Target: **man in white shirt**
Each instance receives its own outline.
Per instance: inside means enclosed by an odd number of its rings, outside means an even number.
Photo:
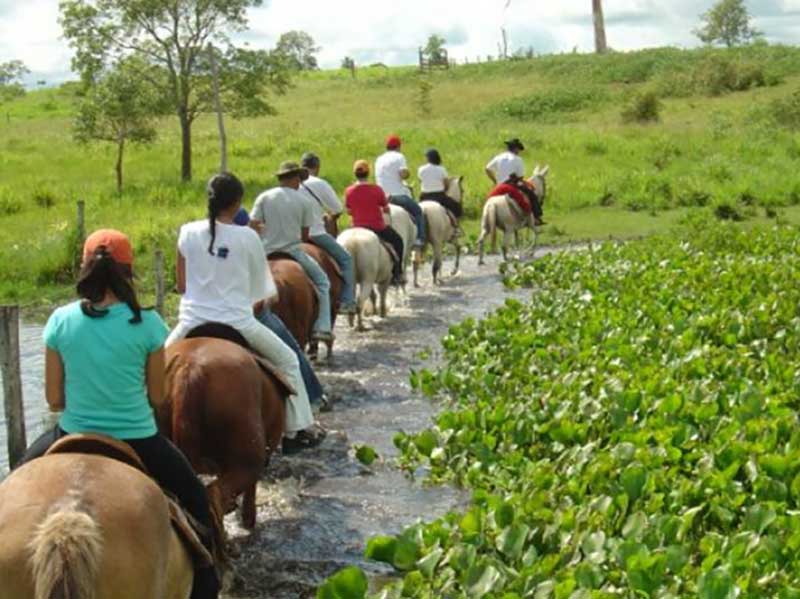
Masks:
[[[400,138],[395,135],[390,135],[385,143],[387,151],[378,158],[375,163],[376,183],[381,187],[391,203],[400,206],[409,212],[415,221],[417,228],[417,239],[415,244],[418,248],[424,246],[425,238],[425,220],[419,204],[412,198],[409,190],[404,181],[408,179],[410,174],[405,157],[400,151],[402,143]]]
[[[312,340],[327,342],[333,340],[331,320],[330,295],[330,283],[326,274],[316,261],[305,253],[301,248],[301,243],[310,241],[309,231],[313,223],[313,206],[308,198],[298,191],[303,177],[308,173],[299,164],[292,162],[283,162],[276,174],[279,181],[279,186],[263,193],[257,198],[250,218],[261,230],[261,240],[266,257],[275,252],[287,253],[300,264],[315,286],[319,302],[319,313],[312,330]]]
[[[507,151],[495,156],[487,165],[485,171],[487,175],[495,185],[510,184],[515,186],[527,196],[532,208],[535,225],[545,225],[542,220],[543,212],[538,198],[528,186],[523,184],[525,176],[525,166],[520,154],[525,148],[522,142],[517,137],[505,142]]]
[[[325,213],[335,219],[339,217],[343,210],[342,204],[332,186],[326,181],[318,176],[321,168],[320,158],[315,154],[310,152],[303,155],[300,165],[309,171],[309,177],[301,185],[300,191],[306,195],[313,207],[314,221],[310,229],[310,240],[329,254],[338,265],[343,275],[344,283],[342,292],[340,312],[344,314],[352,314],[356,312],[357,308],[355,300],[355,280],[353,260],[349,253],[341,246],[333,236],[327,233],[325,226]]]

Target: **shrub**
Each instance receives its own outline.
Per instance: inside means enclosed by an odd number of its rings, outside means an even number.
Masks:
[[[47,209],[53,207],[57,202],[56,196],[50,190],[43,188],[36,188],[32,195],[33,202],[39,207]]]
[[[773,100],[769,106],[769,116],[780,126],[793,130],[800,130],[800,88],[793,93],[783,98]],[[793,146],[797,147],[796,139]]]
[[[714,214],[718,219],[723,220],[742,221],[744,218],[737,208],[737,207],[729,203],[721,203],[715,207]]]
[[[635,95],[632,99],[623,109],[622,114],[622,118],[625,123],[645,123],[658,122],[660,119],[660,114],[662,107],[662,103],[655,91],[647,91]]]
[[[588,155],[599,156],[605,156],[608,152],[608,146],[606,142],[600,139],[597,139],[588,141],[584,145],[584,149]]]
[[[7,190],[0,190],[0,215],[7,216],[13,215],[21,212],[23,206],[21,201],[11,195],[11,192]]]
[[[577,112],[581,110],[598,106],[606,101],[608,96],[604,90],[595,88],[580,88],[564,87],[510,99],[491,106],[483,113],[487,116],[501,115],[524,121],[534,121],[550,115]]]

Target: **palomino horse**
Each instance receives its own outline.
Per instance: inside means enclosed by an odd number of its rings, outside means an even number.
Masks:
[[[157,417],[160,430],[180,448],[198,473],[218,476],[209,487],[209,497],[215,507],[225,512],[233,511],[237,496],[244,494],[241,515],[243,526],[252,530],[256,521],[255,500],[256,484],[272,453],[278,446],[283,436],[288,385],[266,370],[252,353],[233,342],[217,338],[200,337],[180,341],[167,348],[166,397],[158,411]]]
[[[455,263],[452,274],[457,274],[460,263],[460,246],[456,235],[457,229],[446,209],[436,201],[422,201],[420,205],[426,220],[426,243],[432,246],[434,256],[432,273],[434,285],[440,283],[440,274],[442,265],[444,244],[449,241],[453,243],[455,250]],[[449,178],[446,192],[449,197],[461,204],[463,197],[463,177]],[[421,260],[414,262],[414,286],[418,288],[418,273]],[[425,247],[419,254],[424,255]]]
[[[357,319],[357,330],[364,330],[363,313],[367,299],[375,300],[373,294],[376,286],[380,300],[380,316],[385,318],[387,314],[386,296],[392,279],[392,272],[393,262],[388,250],[384,247],[379,238],[373,231],[363,228],[352,228],[343,232],[338,238],[338,242],[349,252],[353,259],[356,283],[358,288],[357,301],[357,315],[350,315],[350,326]],[[400,209],[405,215],[405,210]]]
[[[323,249],[313,244],[303,244],[302,249],[319,264],[328,277],[330,285],[331,325],[332,329],[334,328],[338,314],[344,282],[341,271],[333,258]],[[318,357],[318,342],[310,341],[308,348],[308,352],[309,358],[314,359]],[[334,341],[326,342],[327,348],[327,360],[332,357]]]
[[[97,455],[75,454],[55,454],[33,460],[13,472],[0,486],[0,599],[187,599],[192,588],[193,566],[190,556],[171,524],[168,502],[159,486],[142,472],[122,462]]]
[[[481,226],[481,234],[478,241],[479,253],[479,265],[484,264],[484,244],[486,236],[491,236],[492,252],[496,246],[496,232],[498,228],[502,230],[504,234],[502,249],[503,259],[507,260],[511,237],[524,227],[532,226],[532,218],[522,214],[512,199],[508,196],[499,196],[488,199],[483,210]],[[546,178],[549,172],[549,166],[541,168],[537,165],[529,183],[533,185],[540,200],[543,204],[546,194]]]

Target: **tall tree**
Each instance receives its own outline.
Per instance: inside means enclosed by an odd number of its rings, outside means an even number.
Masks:
[[[0,63],[0,104],[4,103],[25,94],[25,89],[21,82],[22,77],[30,72],[24,64],[18,60],[13,60],[5,63]]]
[[[602,5],[602,0],[592,0],[593,17],[595,37],[595,47],[598,54],[607,52],[607,42],[604,17]]]
[[[750,24],[752,19],[743,0],[719,0],[714,6],[701,16],[702,26],[693,32],[703,42],[709,44],[723,44],[729,48],[749,42],[762,35],[762,32],[752,28]]]
[[[445,53],[445,46],[447,42],[445,38],[437,34],[429,35],[426,45],[423,49],[423,54],[428,57],[429,60],[435,62],[443,60]]]
[[[156,139],[155,119],[164,104],[159,98],[153,95],[153,88],[142,80],[141,73],[143,69],[153,68],[137,62],[136,57],[120,62],[111,72],[96,74],[97,79],[81,103],[74,127],[74,136],[81,144],[96,141],[116,144],[117,153],[115,167],[117,190],[121,193],[123,185],[123,163],[126,146],[131,143],[150,144]]]
[[[290,31],[281,35],[275,47],[275,53],[284,59],[287,66],[293,70],[299,71],[308,70],[314,70],[318,69],[318,62],[316,56],[322,48],[317,46],[311,35],[303,31]]]
[[[145,63],[159,67],[165,76],[154,76],[151,69],[141,69],[140,77],[151,85],[157,95],[167,98],[180,123],[182,148],[181,163],[182,179],[188,181],[192,176],[192,125],[199,114],[213,109],[212,79],[206,49],[209,42],[226,49],[219,61],[221,93],[229,110],[253,115],[268,113],[271,109],[265,98],[269,88],[282,92],[288,82],[280,62],[270,53],[236,48],[230,41],[229,34],[245,29],[247,8],[262,5],[263,0],[60,0],[61,22],[65,36],[76,51],[72,65],[88,85],[107,68],[125,57],[135,56]]]

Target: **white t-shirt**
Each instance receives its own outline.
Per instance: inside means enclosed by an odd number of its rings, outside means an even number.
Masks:
[[[400,175],[400,171],[408,168],[406,160],[403,154],[397,151],[391,150],[383,154],[377,159],[375,164],[376,182],[384,191],[387,196],[409,196],[409,192]]]
[[[434,165],[429,163],[419,168],[418,175],[421,182],[421,193],[427,193],[442,192],[446,191],[445,186],[445,180],[448,176],[447,170],[443,167],[439,165]]]
[[[496,176],[497,182],[499,184],[507,182],[511,175],[515,174],[520,177],[525,177],[525,168],[524,163],[521,157],[509,151],[506,151],[492,159],[489,163],[486,168],[494,172]]]
[[[318,236],[326,233],[324,222],[324,214],[329,213],[333,215],[341,214],[343,210],[342,204],[333,188],[327,181],[315,176],[310,176],[306,181],[302,183],[300,190],[312,202],[314,223],[310,228],[310,237]]]
[[[288,187],[277,187],[263,193],[257,198],[250,218],[264,222],[264,230],[261,235],[263,251],[267,256],[273,252],[289,250],[294,248],[302,242],[302,228],[313,226],[313,207],[312,202],[305,194]]]
[[[214,256],[207,251],[211,238],[209,220],[189,223],[181,227],[178,243],[178,248],[186,263],[186,289],[180,303],[180,321],[192,327],[209,322],[217,322],[235,326],[243,325],[253,319],[252,304],[277,295],[277,289],[268,268],[266,259],[258,235],[251,228],[217,222],[215,226]]]

